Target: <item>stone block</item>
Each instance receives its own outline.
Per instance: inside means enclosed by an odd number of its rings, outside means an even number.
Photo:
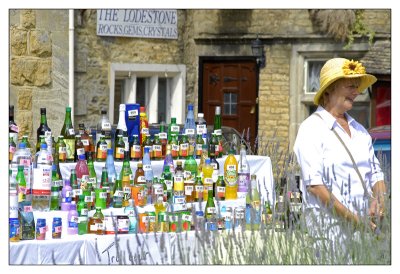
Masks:
[[[30,31],[29,53],[34,56],[41,57],[50,57],[52,54],[52,43],[50,35],[48,31],[34,30]]]
[[[20,23],[22,27],[27,29],[31,29],[36,27],[36,14],[34,10],[22,10],[20,14]]]
[[[23,88],[18,91],[18,99],[17,106],[19,110],[23,110],[30,111],[32,110],[32,90],[28,88]]]
[[[26,111],[20,110],[22,111],[18,111],[18,115],[16,117],[16,122],[19,127],[19,133],[18,138],[21,139],[23,135],[27,135],[31,137],[33,131],[32,130],[32,111]]]
[[[10,32],[10,36],[11,54],[17,56],[26,55],[27,51],[27,31],[25,30],[20,29],[16,28],[12,28]]]
[[[51,73],[52,69],[51,64],[51,59],[25,59],[15,58],[11,60],[11,84],[22,86],[22,85],[35,86],[45,86],[50,84],[52,80],[51,77]]]

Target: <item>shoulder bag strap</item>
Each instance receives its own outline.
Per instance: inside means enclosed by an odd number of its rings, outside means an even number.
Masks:
[[[344,147],[350,158],[352,162],[353,166],[353,167],[357,173],[362,184],[364,191],[365,198],[369,196],[364,180],[363,180],[360,172],[350,151],[347,147],[342,139],[332,126],[331,130],[336,136]],[[322,119],[323,121],[323,119],[319,113],[313,113]]]

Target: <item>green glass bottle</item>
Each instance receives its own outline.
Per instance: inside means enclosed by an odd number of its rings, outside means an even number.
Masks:
[[[180,129],[179,125],[176,124],[176,119],[175,117],[171,117],[171,121],[168,127],[168,141],[171,141],[173,135],[174,136],[178,136],[180,131]]]
[[[215,190],[216,196],[215,196],[217,200],[224,201],[225,199],[225,194],[226,186],[225,182],[223,178],[223,175],[219,175],[218,178],[218,179],[215,185]]]
[[[203,200],[203,193],[204,189],[201,177],[202,176],[198,175],[197,174],[194,189],[194,201],[197,202],[202,202]]]
[[[87,234],[88,224],[88,211],[87,204],[84,200],[84,196],[82,195],[79,196],[79,201],[77,205],[78,219],[78,235],[82,235]]]
[[[87,152],[87,163],[89,174],[89,181],[92,185],[93,187],[97,187],[97,175],[94,167],[93,156],[93,152]]]
[[[124,193],[122,202],[122,206],[125,207],[129,205],[129,200],[131,197],[131,186],[133,186],[133,174],[130,166],[129,157],[129,153],[127,150],[124,154],[124,158],[120,174],[121,181],[123,193]]]
[[[140,160],[142,157],[142,152],[140,144],[139,136],[137,135],[133,135],[133,139],[131,144],[130,147],[130,159],[133,161],[140,161]]]
[[[204,143],[204,141],[201,134],[197,134],[196,143],[196,152],[195,157],[196,159],[200,159],[202,154],[202,146]]]
[[[171,135],[171,140],[169,141],[169,145],[171,145],[171,155],[174,160],[177,159],[178,159],[179,155],[180,145],[179,147],[178,141],[178,137],[177,135],[173,135],[172,137]]]
[[[96,161],[100,162],[104,162],[106,161],[107,153],[108,146],[106,141],[104,135],[101,135],[100,138],[99,142],[97,144],[96,157]]]
[[[75,133],[71,118],[71,107],[66,107],[66,111],[64,123],[62,128],[61,131],[60,135],[64,136],[64,141],[66,145],[66,161],[69,162],[74,162],[75,156]]]
[[[162,160],[163,158],[163,154],[162,145],[161,141],[159,137],[159,134],[155,134],[154,136],[154,140],[152,148],[153,153],[152,154],[152,160]]]
[[[219,130],[222,134],[221,127],[221,108],[220,106],[216,106],[215,110],[214,123],[214,132],[216,131],[218,132]]]
[[[18,193],[18,201],[19,203],[25,201],[26,201],[26,182],[24,172],[24,166],[22,165],[18,165],[18,171],[16,176],[16,180]]]
[[[189,142],[188,138],[186,134],[182,134],[179,143],[179,158],[182,159],[186,159],[186,158],[189,154]]]
[[[77,203],[79,199],[79,195],[83,194],[82,193],[82,189],[80,189],[78,183],[77,179],[76,170],[75,169],[71,169],[70,179],[70,183],[72,188],[73,197],[72,195],[72,201],[76,201],[74,202]]]
[[[208,196],[206,205],[205,210],[205,217],[207,221],[211,220],[215,215],[216,213],[216,209],[213,196],[213,190],[214,189],[210,188],[208,190]]]
[[[111,204],[110,187],[108,180],[108,174],[107,167],[103,167],[102,170],[102,174],[99,188],[104,189],[105,189],[106,197],[106,208],[109,208]]]
[[[170,203],[172,203],[173,193],[173,185],[172,174],[170,170],[170,166],[169,165],[165,165],[164,168],[162,175],[162,177],[167,188],[167,201]]]
[[[77,204],[77,208],[78,216],[88,216],[88,211],[87,202],[85,202],[85,196],[83,195],[79,195],[79,200]]]
[[[116,208],[122,208],[122,202],[124,194],[123,192],[121,180],[120,178],[117,178],[114,185],[113,196],[113,207]]]
[[[66,143],[64,142],[64,138],[61,134],[60,136],[59,134],[55,149],[56,154],[56,158],[57,156],[59,162],[62,163],[66,162],[67,156],[67,152]]]
[[[11,164],[14,154],[16,150],[16,145],[14,141],[14,139],[11,135],[9,138],[9,164]]]
[[[118,162],[120,162],[124,160],[125,143],[122,135],[118,135],[117,140],[115,144],[114,155],[114,160]]]
[[[51,189],[50,207],[50,211],[59,210],[60,206],[59,201],[59,186],[57,185],[52,184]]]
[[[189,154],[184,163],[184,178],[185,196],[186,202],[189,203],[194,202],[195,194],[194,190],[194,186],[197,174],[198,168],[196,160],[195,161],[194,155],[190,154]],[[193,151],[193,154],[195,154],[195,151]]]
[[[45,137],[44,135],[40,135],[38,139],[38,142],[36,144],[36,152],[40,151],[40,148],[41,144],[47,143],[45,141]]]

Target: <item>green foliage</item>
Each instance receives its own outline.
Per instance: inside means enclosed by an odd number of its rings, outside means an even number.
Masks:
[[[354,42],[355,37],[358,36],[362,36],[360,37],[366,36],[368,37],[368,41],[370,45],[372,45],[375,34],[375,32],[366,26],[364,22],[364,11],[362,10],[356,10],[355,13],[356,14],[356,18],[355,23],[354,23],[349,31],[349,33],[347,36],[347,43],[344,47],[344,49],[349,49]]]

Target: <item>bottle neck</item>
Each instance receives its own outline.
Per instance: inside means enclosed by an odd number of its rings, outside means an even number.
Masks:
[[[123,131],[127,131],[127,128],[125,118],[125,112],[124,110],[120,110],[119,113],[119,118],[117,127],[118,129],[122,129]]]
[[[47,121],[46,114],[44,113],[41,114],[41,119],[40,124],[43,125],[47,126]]]
[[[71,112],[69,111],[67,111],[65,115],[65,117],[64,124],[67,125],[72,125],[71,116]]]

